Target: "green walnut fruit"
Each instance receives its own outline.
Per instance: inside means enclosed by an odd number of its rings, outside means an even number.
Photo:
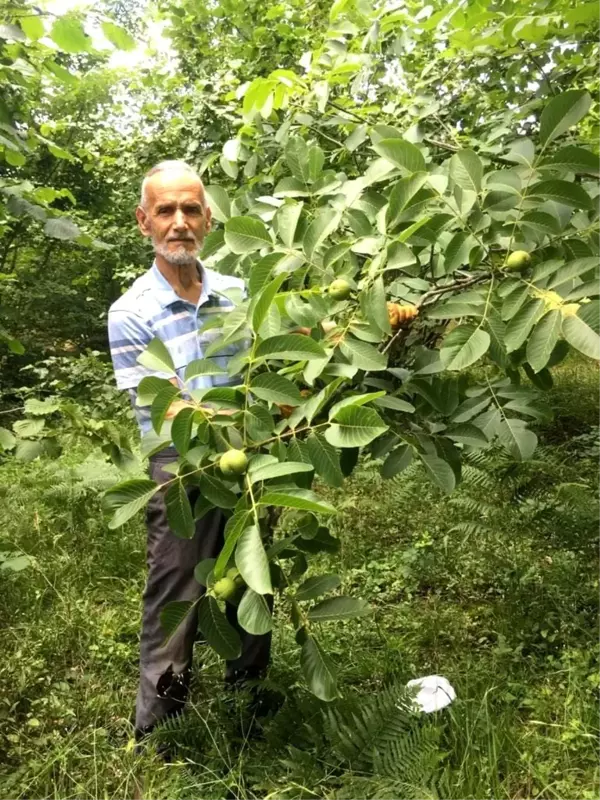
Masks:
[[[236,449],[230,449],[222,455],[219,462],[219,466],[224,475],[232,477],[241,475],[246,471],[248,459],[244,451]]]
[[[236,584],[232,578],[226,576],[217,581],[212,588],[216,598],[222,600],[226,600],[233,596],[237,589]]]
[[[511,253],[508,257],[504,266],[505,269],[509,271],[521,271],[530,265],[531,261],[531,257],[529,253],[523,250],[519,250]]]
[[[238,570],[234,567],[231,568],[226,571],[226,577],[230,579],[235,583],[236,587],[244,585],[244,581]]]
[[[351,286],[345,279],[336,279],[328,286],[328,294],[335,300],[341,301],[347,299],[351,292]]]

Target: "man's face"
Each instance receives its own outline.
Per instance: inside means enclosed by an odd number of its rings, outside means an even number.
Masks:
[[[189,172],[174,170],[166,170],[155,174],[146,181],[146,205],[136,208],[136,216],[140,230],[146,236],[150,236],[156,253],[175,266],[193,265],[202,246],[205,235],[210,231],[211,213],[207,204],[202,184],[199,179]]]

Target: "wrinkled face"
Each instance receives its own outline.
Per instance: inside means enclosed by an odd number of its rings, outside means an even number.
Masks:
[[[193,265],[202,246],[205,235],[210,231],[211,212],[207,205],[202,182],[190,172],[175,170],[166,170],[154,174],[146,181],[145,190],[146,203],[135,210],[139,227],[144,236],[151,237],[155,253],[161,256],[170,264],[177,266]]]

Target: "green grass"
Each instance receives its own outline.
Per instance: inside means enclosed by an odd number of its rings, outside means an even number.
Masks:
[[[469,460],[461,487],[449,498],[437,493],[414,466],[391,482],[382,482],[374,465],[365,461],[342,492],[327,491],[341,511],[333,527],[343,542],[340,555],[320,558],[320,566],[340,572],[345,590],[370,600],[375,613],[361,620],[323,625],[323,639],[339,667],[344,702],[366,702],[392,683],[431,673],[445,675],[457,690],[457,701],[425,722],[438,730],[441,757],[433,782],[441,798],[593,798],[598,796],[597,537],[597,368],[575,358],[561,367],[549,398],[558,418],[538,430],[542,444],[532,463],[516,465],[495,451]],[[282,711],[261,727],[248,718],[244,697],[231,696],[222,689],[220,662],[199,647],[205,663],[196,670],[193,701],[185,718],[160,735],[177,747],[177,761],[167,765],[151,753],[135,756],[130,721],[137,680],[137,642],[144,571],[144,529],[139,520],[116,532],[108,530],[99,507],[98,486],[89,480],[88,450],[71,446],[58,462],[0,465],[0,549],[30,556],[33,563],[19,573],[1,572],[2,602],[0,606],[0,797],[117,798],[133,796],[135,778],[143,778],[147,798],[187,798],[398,797],[385,775],[343,762],[322,720],[321,705],[304,690],[297,668],[297,648],[286,626],[277,626],[270,682],[288,695]]]

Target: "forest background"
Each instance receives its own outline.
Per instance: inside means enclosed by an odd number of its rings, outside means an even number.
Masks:
[[[2,0],[0,8],[0,567],[3,660],[0,666],[0,793],[6,797],[120,797],[134,794],[134,775],[145,774],[149,797],[597,797],[597,366],[598,350],[598,8],[596,2],[396,2],[189,2],[34,4]],[[130,711],[136,685],[139,602],[144,576],[144,530],[139,514],[115,530],[101,508],[101,493],[141,465],[131,408],[114,387],[106,340],[107,307],[151,264],[151,251],[133,224],[141,177],[156,161],[185,158],[202,172],[217,223],[202,256],[219,270],[250,276],[258,297],[277,266],[295,292],[343,276],[351,281],[362,322],[350,322],[340,361],[362,376],[382,369],[372,344],[393,339],[393,387],[372,376],[362,387],[362,428],[377,428],[377,419],[413,432],[370,441],[342,490],[335,470],[319,469],[318,502],[338,508],[329,533],[292,560],[295,580],[311,579],[317,570],[335,572],[344,590],[369,602],[371,615],[322,625],[321,644],[338,667],[336,680],[297,669],[297,642],[276,610],[275,657],[268,685],[287,697],[281,712],[261,724],[249,716],[244,697],[232,698],[220,689],[221,661],[206,649],[189,714],[160,733],[179,755],[173,764],[133,753]],[[397,697],[407,680],[430,673],[445,675],[458,694],[446,710],[413,718],[397,712]],[[386,299],[421,308],[415,326],[389,328],[378,313],[380,279]],[[260,318],[261,325],[315,325],[320,306],[294,305]],[[520,277],[506,273],[505,255],[515,248],[533,252],[533,266]]]

